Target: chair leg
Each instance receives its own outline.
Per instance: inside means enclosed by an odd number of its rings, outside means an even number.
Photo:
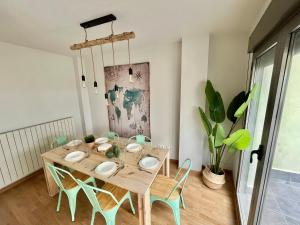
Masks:
[[[71,218],[74,223],[75,219],[76,205],[76,202],[77,192],[72,192],[74,193],[68,193],[67,195],[68,197],[70,210],[71,214]]]
[[[94,225],[94,223],[96,211],[93,209],[92,214],[91,222],[90,225]]]
[[[180,194],[180,198],[183,209],[186,209],[186,207],[182,194]]]
[[[172,203],[171,205],[174,216],[174,217],[176,224],[176,225],[180,225],[180,201],[178,198],[178,201]]]
[[[135,215],[135,209],[132,202],[131,194],[129,191],[129,196],[128,197],[131,208],[133,214]]]
[[[92,181],[94,187],[97,187],[96,181],[94,177]]]
[[[62,190],[60,190],[59,193],[57,205],[57,212],[59,212],[60,211],[61,201]]]
[[[105,216],[106,224],[107,225],[115,225],[115,220],[116,212],[112,213],[111,213]]]

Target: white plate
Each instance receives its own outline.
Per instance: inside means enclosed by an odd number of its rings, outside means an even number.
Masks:
[[[100,151],[105,151],[112,147],[112,145],[108,143],[103,143],[105,144],[100,144],[102,145],[98,146],[97,150]]]
[[[128,144],[126,147],[127,151],[130,152],[137,152],[141,150],[142,148],[142,146],[140,144],[136,143],[131,143],[132,144]]]
[[[145,157],[139,161],[139,166],[145,169],[153,169],[157,168],[159,164],[159,160],[157,158],[153,157]]]
[[[67,147],[74,147],[79,145],[82,144],[82,140],[73,140],[66,144]]]
[[[103,176],[108,176],[115,172],[117,168],[117,164],[115,162],[107,161],[105,162],[104,162],[98,165],[95,169],[95,173]]]
[[[69,162],[76,162],[84,158],[86,154],[85,152],[79,151],[76,151],[72,152],[66,155],[64,159]]]
[[[95,141],[96,144],[103,144],[108,142],[108,138],[104,137],[99,137],[101,138],[97,138]]]

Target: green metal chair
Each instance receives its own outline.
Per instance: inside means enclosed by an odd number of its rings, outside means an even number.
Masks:
[[[130,193],[129,191],[108,183],[105,183],[101,189],[88,185],[80,180],[77,181],[84,191],[90,202],[93,208],[92,212],[91,225],[94,225],[95,215],[98,212],[104,216],[107,225],[115,225],[115,219],[117,211],[124,201],[128,199],[132,210],[133,214],[135,214],[135,209],[134,209]]]
[[[192,166],[192,163],[190,159],[186,159],[181,166],[174,178],[167,177],[162,175],[158,175],[151,186],[151,194],[150,201],[151,199],[151,204],[156,201],[161,201],[165,203],[172,208],[173,213],[175,218],[176,225],[180,225],[180,201],[183,208],[186,208],[183,197],[183,191],[185,183],[187,179]],[[187,165],[187,170],[180,175],[182,170]]]
[[[111,140],[119,139],[119,135],[115,132],[111,131],[107,132],[106,132],[104,136]]]
[[[59,136],[55,138],[51,144],[51,149],[53,149],[53,148],[61,146],[67,144],[68,140],[67,136]]]
[[[89,176],[81,173],[77,171],[75,171],[71,173],[63,169],[57,167],[50,164],[48,164],[48,168],[54,180],[58,186],[59,188],[59,193],[57,207],[57,213],[60,209],[62,192],[63,192],[67,195],[69,202],[69,206],[71,214],[72,221],[75,221],[75,217],[76,205],[77,194],[81,188],[77,183],[77,179],[81,179],[82,180],[86,183],[92,183],[96,188],[96,185],[95,178]]]
[[[132,141],[130,140],[134,140],[137,142],[135,143],[142,144],[146,144],[144,143],[149,142],[151,145],[151,139],[149,137],[139,134],[141,135],[136,135],[129,138],[128,142]]]

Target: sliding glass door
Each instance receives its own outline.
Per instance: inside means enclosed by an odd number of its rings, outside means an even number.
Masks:
[[[253,62],[251,80],[251,85],[257,84],[258,88],[253,101],[248,109],[246,121],[246,126],[250,131],[253,138],[251,147],[242,153],[238,178],[237,193],[238,203],[241,220],[242,225],[300,225],[300,153],[298,141],[300,145],[300,101],[298,95],[300,87],[300,32],[298,28],[300,27],[300,13],[281,29],[266,41],[253,55]]]

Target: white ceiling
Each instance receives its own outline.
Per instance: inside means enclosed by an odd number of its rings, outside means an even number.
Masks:
[[[265,5],[266,0],[147,0],[149,1],[141,0],[0,0],[0,28],[1,30],[0,41],[7,42],[29,47],[65,54],[71,54],[70,45],[74,43],[81,42],[84,38],[84,33],[79,23],[111,13],[115,14],[118,19],[114,25],[116,33],[127,31],[135,31],[136,35],[135,45],[139,46],[162,42],[179,40],[184,35],[188,35],[207,32],[212,33],[236,33],[245,32],[249,33],[257,19],[261,15],[261,10]],[[106,25],[101,26],[88,29],[88,39],[93,39],[110,34],[110,26]]]

